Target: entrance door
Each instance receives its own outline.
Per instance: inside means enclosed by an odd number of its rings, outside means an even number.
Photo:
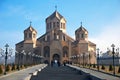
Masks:
[[[54,54],[53,57],[53,59],[51,63],[52,66],[60,66],[60,55],[58,54]]]
[[[55,60],[60,61],[60,55],[58,54],[54,54],[53,57],[53,62]]]

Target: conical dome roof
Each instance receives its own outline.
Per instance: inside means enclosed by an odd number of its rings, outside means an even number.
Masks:
[[[55,17],[59,19],[60,21],[63,17],[65,19],[58,11],[54,11],[56,12],[53,12],[50,16],[46,18],[46,20],[55,18]]]
[[[81,31],[89,32],[82,26],[82,25],[74,32]]]
[[[26,30],[25,28],[24,32],[29,30],[30,31],[35,31],[37,34],[37,32],[32,26],[30,21],[30,25]]]

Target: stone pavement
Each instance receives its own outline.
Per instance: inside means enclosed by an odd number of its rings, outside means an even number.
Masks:
[[[40,70],[42,71],[37,73],[39,74],[35,76],[32,76],[30,80],[93,80],[90,76],[91,75],[78,71],[80,70],[76,70],[76,69],[65,66],[55,67],[47,66],[49,67],[44,68],[46,69]],[[94,78],[94,80],[101,80],[102,79]]]
[[[100,72],[89,69],[77,67],[78,66],[68,65],[69,66],[78,70],[80,70],[87,73],[91,73],[89,74],[99,78],[103,80],[120,80],[120,77],[116,77],[111,75]]]
[[[29,68],[18,71],[11,73],[10,73],[6,75],[0,76],[0,80],[30,80],[28,79],[32,76],[30,75],[36,75],[37,70],[38,70],[45,67],[46,66],[48,65],[45,64],[39,64],[41,65],[32,66],[34,67],[29,67]]]

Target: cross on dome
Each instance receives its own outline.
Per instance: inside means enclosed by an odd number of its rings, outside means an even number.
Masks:
[[[57,5],[55,5],[55,9],[57,12]]]
[[[32,22],[31,20],[30,23],[30,27],[32,23]]]

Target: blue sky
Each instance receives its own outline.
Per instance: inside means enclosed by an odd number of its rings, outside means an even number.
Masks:
[[[120,0],[0,0],[0,35],[1,33],[0,42],[0,48],[4,48],[4,46],[7,42],[13,49],[15,46],[15,44],[23,40],[23,32],[28,26],[29,28],[30,21],[32,21],[32,25],[37,31],[38,32],[37,37],[39,37],[43,34],[45,33],[45,19],[55,11],[55,5],[57,5],[57,10],[60,14],[64,16],[67,21],[67,34],[74,38],[75,35],[74,34],[76,29],[80,27],[81,24],[80,23],[82,20],[83,25],[89,32],[89,40],[90,40],[97,44],[97,48],[98,47],[104,52],[109,46],[109,49],[111,45],[113,42],[116,46],[117,47],[115,48],[120,47],[120,35],[119,37],[120,31]]]

